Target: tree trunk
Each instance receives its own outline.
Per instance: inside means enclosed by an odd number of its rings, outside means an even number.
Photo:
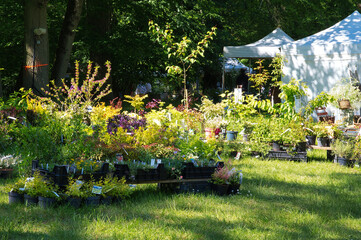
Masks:
[[[26,0],[24,3],[25,39],[25,62],[23,78],[23,86],[27,89],[32,88],[34,93],[38,95],[44,95],[42,88],[46,89],[49,82],[49,45],[48,40],[47,17],[47,0]]]
[[[68,0],[67,8],[61,32],[59,38],[58,45],[56,53],[55,61],[52,73],[52,79],[55,79],[56,85],[61,85],[61,79],[66,77],[66,74],[69,62],[76,31],[75,31],[77,27],[81,17],[82,8],[83,6],[84,0]]]

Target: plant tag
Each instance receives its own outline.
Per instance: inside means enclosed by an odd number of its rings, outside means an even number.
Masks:
[[[25,191],[25,187],[23,188],[19,188],[19,191]]]
[[[217,154],[218,159],[221,161],[222,161],[221,156],[220,158],[219,154]]]
[[[155,164],[155,159],[151,159],[151,166],[154,166]]]
[[[101,194],[102,192],[102,187],[98,186],[93,186],[92,191],[92,193],[97,194]]]
[[[60,197],[55,191],[51,191],[55,194],[55,196],[59,198]]]
[[[161,159],[157,159],[157,165],[162,163],[162,160]]]
[[[83,184],[83,181],[78,180],[74,183],[76,184],[78,189],[80,189]]]
[[[123,146],[122,148],[126,154],[127,155],[129,155]]]
[[[239,160],[241,155],[241,152],[237,152],[237,154],[235,158],[235,160]]]
[[[104,192],[104,193],[108,193],[109,192],[113,189],[115,188],[113,187],[105,191]]]

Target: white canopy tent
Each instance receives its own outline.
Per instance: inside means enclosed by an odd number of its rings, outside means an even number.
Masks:
[[[250,72],[253,70],[242,63],[240,62],[235,58],[228,58],[226,62],[225,61],[224,70],[226,72],[239,71],[241,69],[247,69],[248,72]]]
[[[269,34],[263,38],[253,43],[248,44],[243,46],[224,46],[223,50],[223,54],[225,59],[230,58],[271,58],[275,57],[277,53],[280,53],[280,47],[285,44],[295,41],[282,30],[279,28],[277,28]],[[222,89],[224,89],[224,72],[223,70],[222,83]],[[225,66],[226,61],[224,61]]]
[[[302,79],[309,86],[308,95],[303,101],[305,102],[316,97],[321,91],[328,91],[341,79],[350,77],[350,71],[354,72],[361,69],[361,14],[356,11],[341,21],[330,27],[313,35],[307,37],[281,47],[282,53],[286,59],[283,71],[285,75],[281,81],[288,82],[291,78]]]
[[[225,46],[223,49],[223,54],[225,58],[239,57],[240,58],[271,58],[275,57],[277,53],[280,53],[280,47],[285,44],[295,41],[282,30],[279,28],[277,28],[269,34],[263,38],[253,43],[248,44],[243,46]]]

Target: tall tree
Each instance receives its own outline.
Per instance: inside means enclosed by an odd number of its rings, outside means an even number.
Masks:
[[[65,77],[68,66],[73,44],[76,32],[77,27],[81,18],[81,14],[84,2],[84,0],[68,0],[67,7],[63,24],[60,34],[56,53],[54,66],[52,72],[52,79],[55,79],[56,85],[60,85],[61,79]]]
[[[47,8],[48,0],[26,0],[24,3],[25,39],[25,63],[23,73],[23,86],[28,89],[32,88],[35,94],[42,95],[43,93],[42,88],[46,89],[49,82],[49,44],[48,40],[47,17]]]

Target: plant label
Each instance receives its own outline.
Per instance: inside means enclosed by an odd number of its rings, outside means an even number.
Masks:
[[[59,198],[60,197],[55,191],[51,191],[53,192],[55,196]]]
[[[78,180],[74,183],[76,184],[78,189],[80,189],[83,184],[83,181]]]
[[[235,158],[235,160],[239,160],[241,155],[241,152],[237,152],[237,154]]]
[[[92,191],[92,193],[97,194],[98,194],[98,195],[102,193],[102,187],[98,186],[93,186]]]

